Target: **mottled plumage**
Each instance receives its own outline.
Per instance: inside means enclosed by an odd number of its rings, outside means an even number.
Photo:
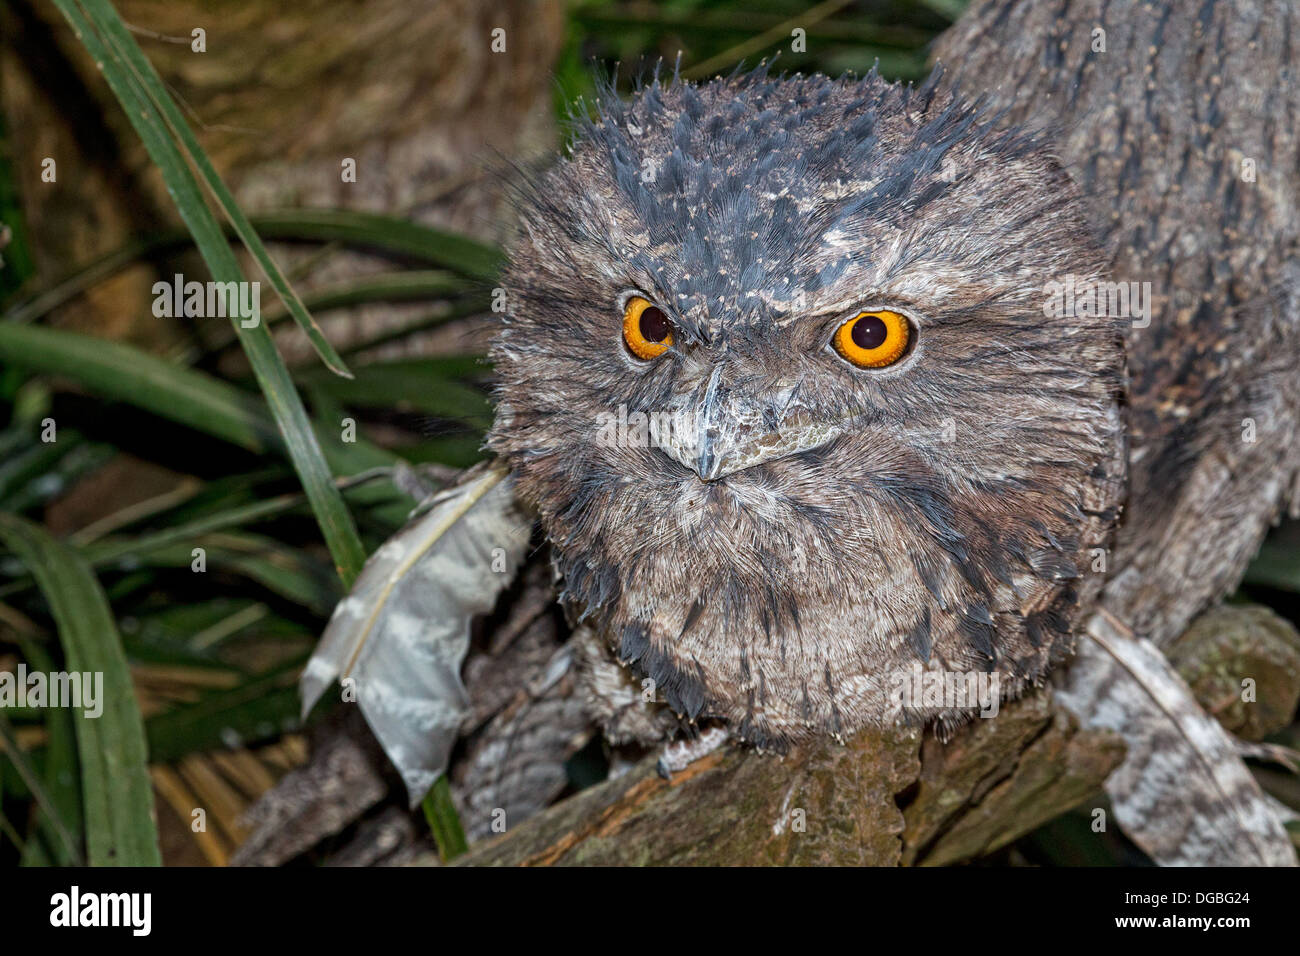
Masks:
[[[1130,492],[1101,603],[1115,623],[1163,648],[1179,637],[1195,616],[1233,589],[1283,505],[1300,506],[1300,88],[1295,72],[1300,52],[1300,8],[1288,0],[1203,0],[1194,4],[1143,0],[988,0],[974,5],[937,47],[940,61],[959,66],[962,85],[987,91],[1006,122],[1044,128],[1082,193],[1114,279],[1150,282],[1154,301],[1149,326],[1131,328],[1126,337]],[[1064,693],[1087,723],[1121,731],[1129,754],[1107,786],[1118,817],[1139,844],[1161,862],[1295,862],[1285,833],[1240,760],[1222,758],[1226,742],[1208,740],[1189,693],[1176,711],[1163,691],[1144,704],[1132,685],[1135,662],[1158,665],[1162,658],[1135,645],[1111,656],[1112,637],[1083,645],[1081,659],[1063,678]],[[1149,686],[1168,685],[1168,675],[1146,674]]]
[[[510,313],[492,354],[501,378],[501,411],[489,443],[510,465],[522,497],[536,508],[554,548],[565,603],[635,675],[649,677],[670,708],[688,719],[721,718],[744,740],[773,749],[811,733],[843,733],[906,716],[958,721],[964,709],[898,706],[898,679],[917,665],[951,672],[996,672],[1007,696],[1036,681],[1071,649],[1071,625],[1096,597],[1090,549],[1105,547],[1123,483],[1120,339],[1114,318],[1044,318],[1045,281],[1100,278],[1102,262],[1074,186],[1040,143],[931,83],[915,91],[879,79],[771,78],[761,70],[697,86],[654,80],[627,103],[606,95],[597,120],[582,124],[569,156],[529,188],[506,282]],[[855,369],[827,346],[838,325],[860,308],[894,308],[914,318],[911,354],[888,369]],[[679,446],[601,439],[601,426],[621,414],[670,412],[747,466],[706,480]],[[635,290],[666,310],[675,328],[675,347],[649,363],[628,354],[620,334],[623,299]]]
[[[1130,330],[1126,345],[1132,381],[1126,417],[1131,450],[1132,493],[1129,515],[1120,531],[1115,579],[1108,587],[1108,606],[1140,632],[1163,644],[1178,636],[1196,613],[1234,587],[1267,526],[1294,489],[1300,462],[1300,85],[1300,18],[1289,0],[1154,4],[1140,0],[1073,0],[1059,5],[984,2],[942,39],[938,57],[960,65],[963,85],[988,91],[1008,121],[1053,130],[1054,147],[1083,189],[1085,206],[1107,253],[1107,269],[1115,278],[1151,282],[1155,304],[1149,328]],[[1105,30],[1106,52],[1092,52],[1096,29]]]

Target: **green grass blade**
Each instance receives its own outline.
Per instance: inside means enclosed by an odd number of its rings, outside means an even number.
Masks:
[[[218,174],[158,75],[108,0],[80,0],[80,4],[101,34],[101,41],[115,56],[115,68],[129,73],[139,91],[151,101],[157,116],[183,148],[218,205],[288,311],[308,338],[325,364],[338,374],[348,377],[350,373],[269,254],[262,241]]]
[[[366,339],[358,341],[344,348],[344,354],[353,355],[371,350],[390,343],[404,340],[417,333],[441,326],[458,319],[486,313],[490,307],[490,303],[485,299],[471,296],[452,304],[451,307],[423,317],[398,328],[380,332]]]
[[[33,523],[13,515],[0,513],[0,539],[35,575],[55,620],[69,672],[102,674],[103,713],[97,718],[88,718],[80,707],[73,710],[82,774],[87,861],[92,865],[159,865],[161,860],[153,814],[153,797],[148,771],[144,731],[119,633],[103,592],[84,558]]]
[[[457,295],[466,290],[464,280],[450,272],[441,270],[404,270],[363,276],[317,289],[308,298],[313,311],[323,311],[377,302],[409,302],[442,299]],[[271,313],[266,320],[274,325],[280,317]]]
[[[314,209],[293,209],[261,213],[255,218],[259,228],[264,234],[286,238],[308,238],[320,241],[337,241],[356,246],[372,246],[387,252],[401,254],[454,271],[465,277],[485,283],[497,281],[503,261],[502,253],[496,247],[456,234],[387,215],[349,210]]]
[[[125,344],[108,341],[65,330],[0,322],[0,364],[17,366],[70,379],[101,397],[119,400],[257,453],[288,452],[279,430],[255,396],[204,373],[179,366]],[[316,447],[322,448],[327,462],[342,474],[353,474],[396,463],[397,456],[362,440],[344,443],[322,430]]]
[[[29,852],[28,845],[3,813],[4,812],[0,812],[0,837],[8,838],[25,857]],[[0,788],[0,801],[3,797],[3,790]],[[0,806],[4,806],[1,801]]]
[[[235,688],[207,693],[195,704],[176,708],[150,718],[146,726],[151,752],[161,762],[173,761],[191,752],[230,745],[232,736],[245,744],[299,728],[301,703],[296,684],[296,677],[303,660],[298,660],[257,677]]]
[[[47,710],[44,721],[48,741],[43,749],[45,798],[54,807],[57,817],[53,819],[45,812],[39,819],[42,839],[29,840],[21,860],[22,865],[36,865],[47,861],[57,865],[72,865],[81,863],[81,822],[84,816],[81,799],[81,777],[77,751],[75,718],[71,709]],[[29,668],[47,672],[57,670],[46,647],[29,638],[19,638],[19,644]],[[59,832],[62,827],[70,832],[71,847],[69,851],[69,839]]]
[[[193,549],[203,548],[207,574],[221,570],[247,577],[298,606],[309,610],[321,617],[328,617],[342,595],[337,578],[330,574],[328,565],[311,560],[305,553],[288,548],[269,538],[245,533],[241,534],[227,532],[195,538],[182,544],[155,545],[143,550],[134,550],[124,561],[132,567],[144,566],[189,569],[195,560]],[[97,563],[111,565],[110,561],[101,558]],[[108,540],[103,543],[111,547],[115,542]]]
[[[63,817],[53,796],[49,793],[27,754],[21,749],[4,713],[0,711],[0,754],[11,763],[42,813],[42,821],[52,833],[55,844],[49,851],[58,855],[53,858],[65,864],[83,864],[77,842],[73,834],[70,821]],[[46,858],[38,855],[40,845],[33,841],[25,846],[23,855],[30,865]]]
[[[792,29],[799,27],[804,28],[836,13],[850,4],[853,0],[825,0],[818,4],[783,22],[777,24],[760,34],[727,49],[683,71],[682,76],[688,79],[702,79],[710,77],[722,69],[729,68],[750,57],[789,37]]]
[[[478,283],[495,280],[501,257],[498,249],[461,236],[414,223],[396,216],[329,209],[286,209],[251,215],[250,221],[257,234],[265,240],[334,243],[413,260],[455,272],[463,278],[460,286],[449,290],[463,293]],[[32,322],[141,260],[156,260],[194,245],[194,238],[187,230],[176,230],[137,239],[74,270],[47,287],[14,304],[3,316],[7,321]],[[228,226],[222,229],[227,239],[238,238]]]
[[[447,271],[420,271],[408,270],[353,279],[314,291],[308,298],[309,307],[316,313],[352,306],[380,302],[433,301],[454,298],[465,291],[465,280]],[[206,349],[208,354],[231,347],[237,340],[232,336],[213,341]],[[283,311],[263,314],[263,323],[274,329],[288,317]],[[353,376],[342,377],[325,368],[331,378],[349,381]]]
[[[422,808],[443,862],[449,862],[467,851],[468,844],[453,801],[446,775],[442,773],[434,783],[422,802]]]
[[[379,362],[357,367],[355,379],[346,380],[320,375],[299,377],[305,386],[310,384],[313,394],[321,394],[336,403],[356,407],[378,407],[403,411],[415,411],[442,418],[463,421],[485,431],[492,422],[492,408],[485,389],[463,384],[462,379],[485,374],[488,368],[471,357],[453,357]]]
[[[65,275],[49,286],[16,303],[3,314],[5,321],[28,323],[36,320],[98,284],[126,270],[137,262],[149,260],[166,252],[186,248],[194,243],[188,231],[180,230],[131,241],[125,246],[97,258]]]
[[[87,0],[80,6],[72,0],[54,0],[102,72],[160,172],[215,281],[243,282],[243,275],[215,217],[207,207],[198,184],[169,134],[167,125],[127,60],[131,50],[142,56],[107,0]],[[237,319],[233,322],[308,497],[341,579],[349,586],[364,564],[365,553],[354,522],[335,485],[318,440],[268,330],[260,323],[248,329]],[[95,22],[93,26],[82,13],[83,7]],[[120,36],[125,35],[129,43],[121,43]]]
[[[100,567],[128,556],[144,554],[152,550],[191,542],[199,536],[256,523],[270,517],[280,515],[305,504],[305,497],[297,493],[289,493],[207,513],[197,518],[157,531],[133,537],[106,537],[85,545],[83,552],[94,567]],[[339,484],[354,495],[358,486],[379,476],[383,472],[375,471],[357,476]],[[392,497],[409,503],[410,499],[394,491]]]
[[[259,454],[281,446],[280,435],[257,398],[209,375],[180,367],[127,345],[63,330],[0,322],[0,360],[5,364],[69,378],[98,395],[122,400]]]

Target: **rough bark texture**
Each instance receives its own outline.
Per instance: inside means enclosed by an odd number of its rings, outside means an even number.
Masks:
[[[1192,689],[1201,705],[1235,736],[1250,741],[1259,741],[1291,724],[1300,700],[1300,647],[1294,627],[1266,607],[1229,605],[1209,610],[1167,648],[1167,656]],[[1254,701],[1243,699],[1243,678],[1254,684]]]
[[[1130,485],[1101,603],[1113,627],[1105,654],[1090,642],[1065,674],[1071,705],[1092,725],[1110,726],[1124,735],[1129,754],[1106,788],[1129,836],[1162,863],[1295,861],[1281,824],[1261,806],[1258,788],[1223,735],[1193,732],[1201,715],[1176,681],[1163,679],[1164,661],[1131,638],[1146,638],[1163,650],[1235,586],[1285,502],[1295,507],[1300,460],[1300,190],[1299,86],[1293,75],[1300,21],[1295,4],[1277,0],[1052,0],[983,0],[938,45],[937,56],[968,94],[987,93],[998,122],[1042,128],[1083,193],[1091,224],[1107,250],[1113,288],[1105,312],[1123,320],[1130,378],[1126,406]],[[1133,681],[1138,673],[1149,686],[1164,686],[1159,707]],[[1036,276],[1045,283],[1072,284],[1072,276]],[[1133,309],[1132,291],[1147,301]]]
[[[1124,757],[1123,741],[1111,733],[1085,730],[1045,692],[1006,704],[995,720],[973,720],[944,745],[927,733],[866,731],[843,744],[828,740],[779,758],[736,749],[709,756],[668,781],[657,776],[652,756],[621,776],[584,791],[515,826],[507,815],[507,832],[473,846],[461,865],[753,865],[790,864],[941,865],[971,860],[994,851],[1074,807],[1103,802],[1100,785]],[[1300,632],[1264,608],[1229,606],[1217,610],[1178,644],[1175,662],[1208,711],[1234,716],[1229,726],[1240,726],[1236,709],[1222,707],[1223,685],[1238,686],[1245,675],[1258,678],[1258,702],[1246,706],[1246,725],[1266,734],[1287,723],[1300,689]]]
[[[474,848],[462,862],[475,865],[690,865],[881,865],[946,863],[991,851],[1078,803],[1094,791],[1122,755],[1122,747],[1111,735],[1078,731],[1072,720],[1041,695],[1010,704],[996,720],[975,721],[945,747],[918,732],[865,731],[842,745],[828,740],[779,758],[734,750],[703,759],[667,782],[657,775],[652,757],[620,777],[583,792],[501,837]]]
[[[1124,754],[1121,740],[1107,733],[1079,729],[1074,719],[1043,694],[1008,707],[995,721],[977,721],[946,746],[929,736],[922,746],[922,766],[914,801],[907,806],[902,864],[943,865],[977,857],[991,852],[1090,798]]]

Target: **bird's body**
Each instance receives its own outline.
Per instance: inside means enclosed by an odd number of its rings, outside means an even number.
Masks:
[[[1298,394],[1295,235],[1294,125],[1253,120],[1264,90],[1218,78],[1214,62],[1188,55],[1198,32],[1217,32],[1220,45],[1277,47],[1288,35],[1213,3],[1194,14],[1148,9],[1118,13],[1166,37],[1132,90],[1098,66],[1084,12],[1036,17],[1061,36],[1070,68],[1034,70],[996,121],[936,83],[912,92],[882,81],[746,75],[702,85],[652,83],[626,104],[611,97],[527,202],[510,273],[511,315],[494,351],[506,410],[491,438],[552,538],[568,605],[637,676],[647,677],[679,715],[724,718],[742,738],[764,746],[908,716],[960,720],[962,708],[898,706],[906,671],[989,672],[1013,695],[1069,652],[1072,632],[1105,586],[1108,606],[1138,632],[1166,640],[1233,584],[1295,477]],[[917,338],[908,357],[886,369],[854,369],[826,344],[853,310],[891,307],[908,314]],[[994,3],[947,39],[983,52],[959,80],[979,91],[1003,67],[995,30],[1029,48],[1053,46]],[[635,292],[665,312],[677,340],[651,362],[629,353],[619,333],[623,301]],[[1050,312],[1049,289],[1087,289],[1112,279],[1134,294],[1121,315],[1099,305]],[[655,430],[602,442],[602,420],[668,414],[681,440]],[[1121,336],[1126,335],[1133,399],[1121,420]],[[1134,507],[1109,547],[1132,467]],[[737,464],[697,461],[707,436]],[[1264,163],[1260,187],[1240,178],[1246,153]],[[1289,112],[1296,91],[1284,68],[1273,89]],[[1083,193],[1056,164],[1062,154]],[[1049,88],[1025,97],[1038,75]]]

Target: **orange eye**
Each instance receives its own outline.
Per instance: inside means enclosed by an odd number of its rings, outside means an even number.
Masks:
[[[626,346],[639,359],[649,360],[659,356],[673,345],[672,325],[665,312],[643,297],[633,295],[626,303],[624,311],[623,335]]]
[[[859,368],[880,368],[891,365],[903,355],[907,347],[910,333],[907,319],[897,312],[881,310],[860,313],[840,326],[833,339],[834,348],[846,360]]]

